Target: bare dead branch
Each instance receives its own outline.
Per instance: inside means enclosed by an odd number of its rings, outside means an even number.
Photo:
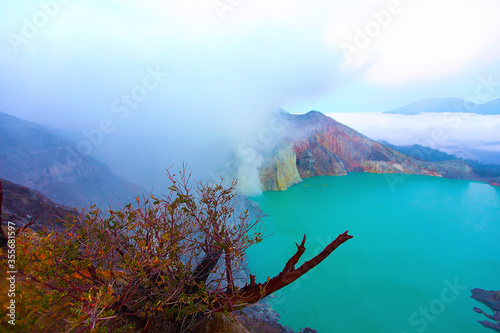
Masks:
[[[18,229],[15,234],[17,236],[31,226],[37,221],[40,216],[40,214],[34,218],[28,223],[24,226]]]
[[[297,263],[305,251],[305,247],[306,235],[304,235],[303,239],[300,245],[296,244],[297,248],[297,252],[288,260],[283,271],[286,272],[290,272],[294,270]]]
[[[251,274],[250,275],[250,287],[254,287],[256,285],[255,278],[256,280],[256,276]]]
[[[305,235],[300,245],[296,244],[298,249],[296,253],[288,260],[283,271],[273,278],[264,283],[255,284],[255,277],[251,278],[250,285],[243,287],[238,295],[235,294],[236,302],[240,307],[246,304],[256,303],[262,298],[267,296],[281,289],[296,280],[323,261],[325,259],[337,248],[342,244],[353,237],[347,231],[338,236],[335,240],[325,247],[323,251],[310,260],[302,264],[299,268],[295,269],[294,267],[302,255],[305,251],[305,242],[306,238]],[[222,299],[218,299],[221,304],[225,304]]]

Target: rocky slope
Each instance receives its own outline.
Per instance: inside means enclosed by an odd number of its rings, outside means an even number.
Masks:
[[[283,190],[307,177],[327,175],[345,175],[350,172],[389,173],[441,176],[468,179],[472,169],[460,161],[427,162],[409,157],[369,138],[317,111],[312,111],[303,115],[292,115],[285,113],[279,114],[287,124],[287,131],[288,135],[279,142],[271,155],[266,158],[261,169],[260,177],[263,190]]]
[[[76,210],[57,204],[53,202],[41,193],[20,185],[1,179],[0,182],[3,188],[3,200],[2,219],[4,223],[13,222],[17,228],[24,226],[37,217],[36,221],[30,228],[34,230],[40,230],[46,227],[50,229],[62,227],[63,221],[67,216],[72,217],[76,216]]]
[[[62,137],[50,129],[0,112],[0,178],[8,180],[41,192],[54,201],[72,207],[81,207],[88,206],[92,203],[105,208],[111,205],[125,204],[133,201],[135,195],[141,193],[140,188],[115,176],[107,166],[92,158],[79,152],[76,145]]]

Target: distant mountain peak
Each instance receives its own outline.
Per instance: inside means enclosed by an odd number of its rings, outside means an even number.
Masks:
[[[473,113],[487,115],[500,115],[500,99],[495,100],[482,104],[478,104],[458,98],[426,98],[428,99],[423,99],[393,110],[384,112],[384,113],[408,115],[417,115],[423,113],[441,113],[445,112],[468,113]]]

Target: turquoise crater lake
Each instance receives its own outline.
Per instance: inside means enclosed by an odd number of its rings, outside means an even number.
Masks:
[[[253,198],[268,216],[262,220],[268,234],[272,235],[248,250],[250,271],[257,276],[257,282],[278,274],[296,250],[295,242],[300,243],[303,234],[307,234],[306,251],[300,263],[313,257],[339,234],[347,230],[355,237],[342,245],[317,267],[301,278],[269,298],[269,303],[281,316],[281,323],[296,330],[309,326],[321,332],[364,333],[414,333],[489,332],[476,321],[486,319],[473,311],[474,306],[486,309],[470,298],[470,289],[500,290],[500,189],[482,183],[422,176],[398,176],[358,173],[342,177],[313,177],[283,192],[267,192]]]

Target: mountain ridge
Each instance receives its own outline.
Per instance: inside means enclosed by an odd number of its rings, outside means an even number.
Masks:
[[[50,200],[72,207],[76,206],[80,208],[95,204],[101,208],[126,204],[134,201],[134,196],[143,191],[136,185],[128,182],[113,174],[109,167],[91,157],[79,152],[76,145],[47,127],[0,112],[0,178],[10,181],[44,193]]]

